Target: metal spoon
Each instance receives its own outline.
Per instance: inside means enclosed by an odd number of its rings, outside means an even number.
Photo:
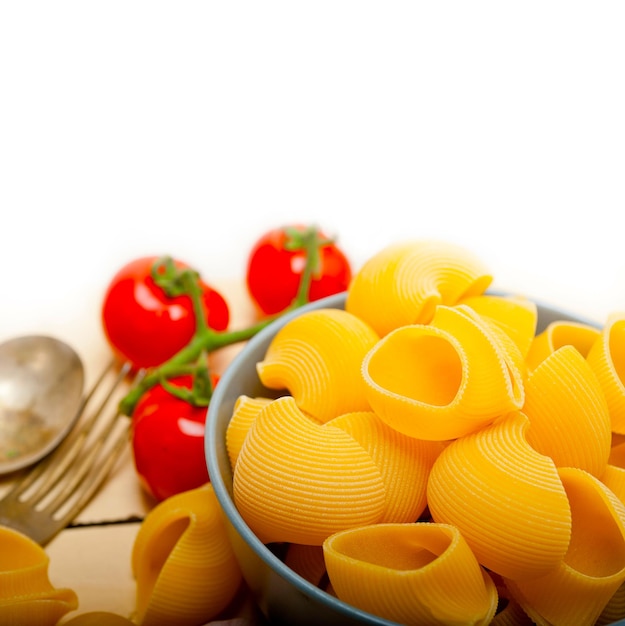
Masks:
[[[54,449],[69,432],[78,416],[84,385],[84,368],[80,357],[70,346],[59,340],[48,336],[25,336],[6,341],[0,345],[0,475],[9,473],[33,464]]]

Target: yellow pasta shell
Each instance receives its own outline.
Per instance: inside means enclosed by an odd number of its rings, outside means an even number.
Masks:
[[[195,626],[209,621],[227,606],[235,595],[242,581],[242,575],[229,541],[221,509],[211,485],[207,485],[175,495],[159,503],[145,518],[136,537],[132,553],[132,568],[136,581],[136,615],[134,621],[141,626]]]
[[[595,626],[607,626],[625,618],[625,583],[623,583],[613,595],[601,613],[596,621]]]
[[[360,371],[362,359],[378,339],[376,333],[361,319],[341,309],[321,309],[305,313],[291,320],[281,328],[272,340],[263,360],[257,364],[258,375],[265,387],[272,389],[286,389],[301,409],[323,422],[349,411],[370,410],[364,395],[364,384]]]
[[[600,479],[613,494],[625,505],[625,468],[609,464],[608,463]]]
[[[277,542],[288,542],[320,546],[327,536],[340,530],[376,522],[383,513],[385,504],[385,487],[380,471],[367,451],[350,435],[338,428],[318,424],[301,411],[292,397],[284,395],[262,409],[249,432],[238,458],[234,473],[233,490],[234,502],[247,524],[264,543]]]
[[[403,325],[429,323],[438,304],[453,305],[463,298],[482,294],[492,282],[492,277],[480,260],[463,247],[450,243],[432,240],[417,240],[392,245],[382,250],[368,259],[354,277],[348,289],[345,308],[371,325],[381,337]]]
[[[529,369],[534,369],[548,356],[563,346],[570,345],[577,349],[583,357],[587,356],[590,349],[601,333],[599,329],[584,323],[564,320],[557,320],[547,325],[545,329],[534,338],[530,346],[526,359]]]
[[[431,523],[381,524],[345,531],[329,537],[323,545],[329,579],[338,598],[354,606],[384,618],[408,625],[459,625],[488,624],[494,615],[497,605],[497,593],[493,581],[481,567],[457,528],[447,525]]]
[[[73,590],[66,588],[55,588],[51,583],[48,576],[49,557],[43,548],[27,536],[10,528],[0,526],[0,624],[54,626],[64,615],[78,607],[78,598]]]
[[[613,436],[613,439],[609,457],[608,462],[618,467],[625,468],[625,441],[621,441],[615,442]]]
[[[404,435],[386,425],[374,412],[358,412],[343,415],[330,421],[326,425],[342,429],[348,433],[369,453],[380,472],[385,485],[385,510],[378,522],[415,522],[426,509],[426,497],[427,479],[433,463],[442,449],[442,444],[418,439]]]
[[[619,434],[625,434],[625,313],[611,315],[608,319],[599,338],[595,341],[588,354],[587,359],[590,365],[597,376],[606,398],[611,418],[612,430]]]
[[[404,326],[389,333],[376,344],[363,360],[363,371],[368,401],[374,411],[391,427],[409,436],[430,440],[448,440],[474,432],[499,416],[522,406],[524,400],[522,374],[518,369],[519,353],[514,356],[510,355],[511,342],[503,343],[498,333],[468,307],[453,307],[439,306],[431,324]]]
[[[296,544],[290,543],[283,561],[287,566],[307,581],[316,586],[323,586],[322,582],[326,574],[326,569],[322,546],[318,545],[308,545]]]
[[[574,624],[578,626],[593,626],[606,605],[625,579],[625,507],[599,480],[587,472],[576,468],[561,468],[559,472],[570,503],[572,514],[572,531],[569,549],[560,563],[542,576],[529,580],[508,581],[508,589],[537,624]]]
[[[486,294],[462,299],[460,303],[468,306],[500,328],[514,341],[522,356],[526,357],[535,338],[538,316],[537,305],[532,301],[526,298],[518,296],[502,296]]]
[[[499,598],[499,602],[497,611],[489,626],[535,626],[534,622],[510,593],[501,577],[495,575],[494,578]]]
[[[451,442],[438,457],[430,473],[427,492],[429,510],[434,521],[457,526],[481,564],[494,572],[511,579],[526,579],[541,575],[556,566],[567,551],[571,533],[571,513],[567,496],[554,463],[550,458],[535,451],[528,443],[526,437],[529,421],[525,415],[516,410],[481,430]]]
[[[270,402],[272,399],[259,397],[254,398],[244,395],[240,395],[236,400],[233,409],[233,413],[226,430],[226,448],[232,469],[234,469],[238,455],[249,430],[253,422],[256,418],[261,408]]]
[[[527,434],[528,441],[540,453],[550,456],[558,467],[575,467],[583,469],[596,476],[602,476],[607,464],[611,445],[611,422],[606,401],[596,376],[580,352],[571,345],[565,345],[549,355],[530,374],[525,384],[525,402],[523,409],[531,424]]]

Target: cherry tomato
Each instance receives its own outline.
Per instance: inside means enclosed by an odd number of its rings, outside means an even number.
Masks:
[[[184,347],[191,339],[195,331],[195,318],[190,297],[186,295],[170,297],[155,283],[151,275],[151,268],[158,257],[143,257],[132,261],[120,269],[111,281],[105,293],[102,309],[102,319],[105,335],[114,352],[123,360],[129,360],[136,368],[157,366],[166,361]],[[207,317],[207,322],[210,327],[218,331],[227,329],[229,321],[229,311],[227,303],[220,293],[200,280]],[[175,265],[180,268],[189,267],[184,263],[175,259]]]
[[[289,250],[289,227],[303,233],[308,227],[298,224],[268,231],[259,238],[253,246],[248,259],[246,275],[247,288],[253,300],[262,313],[269,315],[280,313],[290,305],[296,296],[306,261],[305,249]],[[335,243],[329,243],[320,247],[319,254],[320,268],[313,276],[308,296],[309,302],[347,290],[353,272],[345,254]],[[323,231],[317,231],[320,238],[327,238]]]
[[[202,485],[209,481],[204,447],[205,424],[207,407],[197,407],[173,395],[160,385],[156,385],[147,391],[138,402],[132,415],[132,447],[135,469],[143,488],[157,500],[161,501],[173,495]],[[192,382],[191,376],[181,376],[169,380],[171,384],[181,387],[191,388]]]

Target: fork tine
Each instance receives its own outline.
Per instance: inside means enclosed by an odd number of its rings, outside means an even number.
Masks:
[[[63,461],[55,465],[52,474],[47,473],[44,486],[51,486],[64,472],[79,452],[82,444],[98,415],[104,408],[103,404],[91,416],[80,429],[71,434],[54,450],[45,458],[31,469],[27,475],[11,489],[7,495],[20,494],[26,491],[57,461],[60,457]],[[80,420],[96,393],[102,386],[105,379],[115,366],[115,360],[111,360],[107,365],[82,401],[79,408],[76,423],[80,426]],[[115,387],[128,372],[131,367],[126,362],[122,367],[119,374],[115,379],[113,386],[105,398],[107,402]]]
[[[84,448],[90,435],[96,426],[100,425],[100,420],[116,389],[124,379],[130,369],[130,364],[125,364],[114,378],[105,396],[89,416],[82,426],[68,442],[67,450],[60,450],[58,455],[52,455],[48,461],[46,458],[46,466],[39,471],[38,476],[48,469],[44,477],[29,497],[30,502],[41,501],[65,477],[68,469],[72,467],[72,474],[65,486],[65,491],[70,491],[78,485],[86,470],[88,458],[84,453]],[[109,364],[89,393],[84,404],[83,410],[85,410],[111,368]],[[112,411],[105,428],[96,442],[96,446],[105,440],[105,436],[113,427],[117,418],[117,411]],[[31,485],[35,482],[30,480]]]
[[[112,398],[118,398],[119,386],[126,378],[132,367],[127,363],[120,368],[105,391],[101,389],[115,366],[113,361],[105,369],[82,402],[75,431],[58,447],[7,493],[0,501],[0,522],[23,532],[42,545],[46,544],[57,532],[68,525],[102,485],[127,446],[131,420],[117,410],[105,411]],[[89,408],[96,396],[105,396],[98,400],[94,409]],[[132,384],[137,383],[145,373],[140,370]]]

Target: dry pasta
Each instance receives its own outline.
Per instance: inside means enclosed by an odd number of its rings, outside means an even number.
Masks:
[[[234,501],[245,521],[262,541],[287,546],[285,562],[307,580],[363,610],[406,624],[522,626],[605,624],[625,616],[625,314],[612,315],[603,328],[565,320],[553,321],[537,336],[538,307],[526,298],[485,293],[493,277],[473,255],[457,246],[424,240],[390,246],[371,258],[354,277],[347,294],[345,312],[326,309],[294,318],[277,333],[257,371],[266,387],[287,390],[278,400],[239,398],[227,437],[234,478]]]
[[[288,322],[274,337],[263,360],[257,366],[259,378],[267,388],[288,390],[301,409],[323,422],[349,411],[369,410],[369,406],[364,395],[364,384],[360,372],[362,358],[378,339],[371,327],[354,315],[338,309],[322,309],[304,314]]]
[[[529,368],[534,369],[550,354],[564,346],[569,345],[577,349],[584,358],[588,355],[590,349],[600,334],[599,329],[583,323],[564,320],[556,320],[547,325],[545,329],[532,340],[526,359]]]
[[[163,501],[148,513],[136,536],[132,554],[132,568],[136,581],[136,614],[133,620],[140,626],[192,626],[207,622],[225,608],[235,595],[242,581],[242,575],[229,541],[221,510],[211,485],[207,485],[175,495]]]
[[[597,378],[584,358],[577,349],[570,345],[565,345],[545,358],[529,376],[525,384],[525,403],[522,409],[530,421],[527,437],[529,442],[537,451],[550,456],[558,467],[577,467],[586,470],[596,476],[601,476],[605,470],[610,453],[611,441],[610,418],[606,402]]]
[[[402,624],[418,626],[425,624],[432,626],[453,624],[474,625],[487,625],[492,618],[497,606],[497,593],[493,581],[479,563],[456,527],[443,524],[416,523],[412,524],[381,524],[347,530],[329,537],[323,544],[329,579],[338,597],[367,611]]]
[[[66,588],[55,588],[50,581],[48,576],[49,558],[44,549],[28,537],[12,529],[0,525],[0,624],[35,624],[39,626],[53,626],[67,613],[78,608],[78,598],[73,590]]]
[[[342,529],[376,522],[383,513],[385,505],[385,487],[381,473],[371,456],[353,437],[341,429],[317,423],[301,411],[292,396],[282,396],[261,409],[246,438],[236,464],[233,483],[233,493],[235,504],[250,527],[264,542],[289,542],[319,546],[327,536]]]
[[[246,436],[253,422],[256,418],[261,408],[270,402],[272,399],[262,397],[254,398],[243,395],[237,398],[234,405],[233,414],[228,424],[226,432],[226,447],[232,470],[234,469],[240,450],[243,445]]]
[[[324,586],[323,582],[326,575],[326,568],[322,546],[312,545],[305,545],[292,543],[288,545],[286,554],[283,562],[299,575],[312,584],[316,586]]]
[[[619,434],[625,434],[625,314],[613,314],[608,320],[600,336],[593,344],[588,354],[587,359],[598,378],[606,398],[611,418],[612,430]]]
[[[625,584],[624,582],[612,596],[599,616],[596,621],[595,626],[607,626],[625,618]]]
[[[619,500],[625,504],[625,468],[610,464],[608,464],[600,478],[601,480]]]
[[[469,306],[481,316],[499,327],[510,336],[518,348],[524,359],[527,355],[535,337],[538,313],[536,303],[526,298],[518,296],[502,296],[487,294],[478,296],[474,296],[461,300],[461,304]]]
[[[556,466],[550,458],[535,451],[527,442],[526,433],[530,423],[527,417],[518,411],[509,414],[477,432],[450,443],[435,461],[428,484],[427,497],[430,513],[435,521],[454,525],[459,529],[481,564],[504,577],[512,579],[525,579],[541,575],[557,565],[566,554],[571,534],[571,513],[566,493],[561,483]]]
[[[553,568],[541,576],[528,580],[508,581],[508,588],[517,601],[538,624],[574,624],[578,626],[592,626],[625,579],[625,507],[600,481],[585,471],[575,468],[561,468],[559,472],[571,507],[573,524],[570,545],[564,558]]]
[[[417,520],[426,509],[426,489],[428,476],[434,461],[442,449],[441,444],[409,437],[389,427],[374,412],[359,412],[346,414],[328,422],[328,426],[339,428],[350,434],[370,455],[380,471],[385,485],[385,510],[377,522],[409,522]]]
[[[348,289],[345,308],[371,325],[379,335],[383,336],[398,327],[410,324],[429,323],[438,305],[453,305],[463,298],[482,294],[492,282],[492,277],[481,261],[463,247],[448,243],[430,240],[417,240],[389,246],[367,260],[353,279]]]
[[[372,408],[389,426],[409,436],[431,440],[448,440],[474,432],[502,414],[521,407],[524,401],[522,380],[523,376],[517,366],[520,354],[513,355],[510,351],[513,342],[502,343],[499,333],[468,308],[439,306],[431,323],[427,325],[410,325],[396,329],[377,342],[364,359],[363,368],[367,397]]]

